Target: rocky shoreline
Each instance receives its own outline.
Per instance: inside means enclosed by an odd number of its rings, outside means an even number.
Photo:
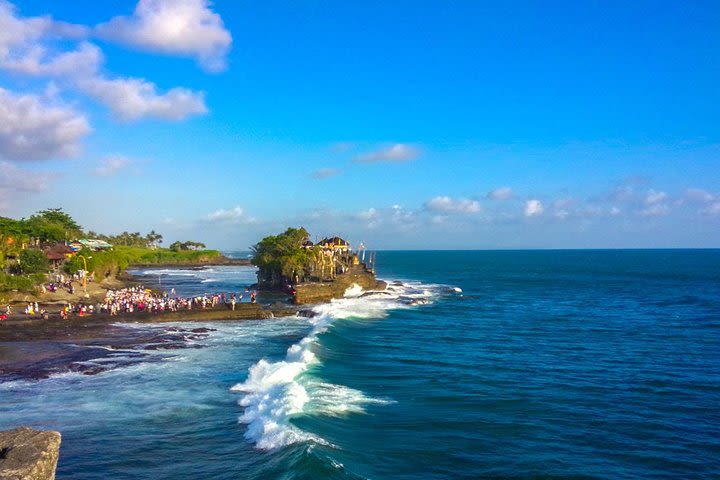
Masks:
[[[384,282],[377,281],[374,275],[359,268],[328,282],[298,285],[294,305],[284,300],[273,303],[238,303],[233,310],[227,303],[215,307],[159,312],[137,312],[114,315],[95,313],[82,316],[75,314],[66,319],[61,318],[60,311],[67,303],[82,304],[101,303],[107,291],[137,285],[138,281],[129,274],[87,285],[87,292],[79,286],[73,295],[63,291],[42,294],[35,298],[17,298],[11,303],[14,313],[7,319],[0,322],[0,381],[25,378],[34,379],[45,378],[60,371],[75,371],[89,375],[99,373],[105,368],[86,367],[85,362],[105,353],[91,350],[95,348],[143,350],[168,350],[189,348],[186,340],[194,336],[207,334],[204,327],[167,327],[159,334],[151,329],[128,329],[119,324],[166,324],[172,322],[214,322],[259,320],[296,315],[312,316],[312,309],[300,305],[326,303],[335,298],[341,298],[348,287],[355,283],[367,290],[384,289]],[[38,316],[29,319],[22,311],[29,301],[36,301],[47,314],[45,318]],[[152,268],[202,268],[212,264],[181,267],[177,265],[152,265]],[[236,265],[248,265],[247,261],[243,260]],[[228,263],[214,263],[211,265],[228,265]],[[127,361],[144,361],[139,358]]]
[[[130,329],[121,324],[135,324],[160,325],[177,322],[184,323],[202,322],[251,321],[299,314],[298,308],[286,304],[264,305],[246,303],[237,305],[234,311],[223,306],[205,309],[158,313],[140,312],[121,315],[94,314],[81,317],[77,316],[64,320],[57,314],[53,314],[47,319],[19,319],[0,322],[0,382],[21,379],[38,379],[47,378],[54,373],[71,372],[93,375],[106,370],[147,360],[144,351],[159,350],[167,351],[188,348],[197,348],[197,344],[188,341],[205,337],[212,329],[202,326],[169,326],[155,329]],[[132,355],[120,362],[86,363],[99,358],[110,357],[123,350],[132,350]]]
[[[53,480],[55,476],[61,440],[60,432],[47,430],[41,431],[26,427],[22,427],[11,430],[0,431],[0,479],[9,480]]]

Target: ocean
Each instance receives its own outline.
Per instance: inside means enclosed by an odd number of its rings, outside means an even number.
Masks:
[[[390,283],[385,293],[349,291],[347,298],[314,308],[315,316],[257,321],[119,325],[129,334],[139,331],[154,341],[182,333],[182,348],[116,347],[102,344],[64,346],[103,352],[85,361],[103,369],[59,369],[46,379],[16,379],[0,383],[0,429],[23,425],[60,430],[63,436],[58,479],[411,479],[544,478],[553,479],[720,478],[720,250],[579,250],[575,251],[399,251],[377,252],[378,277]],[[136,270],[150,284],[176,289],[179,294],[242,290],[255,281],[252,267],[213,267],[197,270]]]

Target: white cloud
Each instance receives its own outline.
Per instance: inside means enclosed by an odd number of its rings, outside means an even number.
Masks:
[[[332,168],[322,168],[312,172],[311,177],[315,179],[323,179],[339,175],[341,173],[340,170]]]
[[[419,149],[410,145],[398,143],[394,145],[385,147],[378,150],[357,156],[355,161],[362,163],[391,162],[403,162],[412,160],[418,157],[420,153]]]
[[[389,220],[391,223],[403,229],[407,228],[411,229],[417,227],[417,222],[415,212],[408,210],[401,206],[396,204],[391,207],[391,212]]]
[[[42,43],[48,39],[69,39],[78,40],[85,37],[88,31],[87,27],[54,21],[51,16],[33,17],[22,17],[18,15],[16,7],[8,1],[0,0],[0,67],[20,73],[35,75],[41,74],[40,70],[48,69],[55,70],[59,69],[67,60],[61,59],[60,65],[49,66],[41,62],[49,54]]]
[[[85,116],[67,107],[46,105],[39,96],[31,95],[15,95],[0,87],[0,158],[22,161],[43,160],[60,157],[72,157],[78,153],[80,140],[91,131]]]
[[[544,209],[543,205],[541,201],[536,199],[533,199],[526,201],[524,212],[525,217],[532,217],[541,215],[543,213]]]
[[[356,217],[362,220],[370,220],[375,219],[379,217],[379,212],[374,208],[369,208],[369,209],[356,213]]]
[[[715,199],[714,195],[704,190],[695,188],[691,188],[686,190],[684,198],[689,201],[701,203],[711,202]]]
[[[155,84],[144,79],[132,78],[108,79],[101,76],[79,80],[78,85],[83,92],[110,108],[119,119],[126,121],[136,120],[146,117],[152,117],[170,120],[182,120],[192,115],[207,113],[203,92],[195,92],[185,88],[175,87],[163,94],[159,93]]]
[[[225,68],[225,57],[232,42],[231,33],[225,28],[221,16],[212,11],[210,0],[140,0],[131,16],[116,16],[108,22],[97,26],[96,31],[103,38],[147,50],[168,54],[195,58],[204,69],[210,71],[219,71]]]
[[[329,150],[333,153],[339,154],[341,153],[345,153],[355,148],[355,144],[352,142],[336,142],[330,145]]]
[[[50,16],[34,17],[18,17],[16,6],[4,0],[0,0],[0,65],[18,63],[22,63],[22,59],[27,55],[37,57],[45,51],[37,44],[41,39],[49,37],[57,38],[80,39],[85,37],[88,32],[87,27],[55,21]]]
[[[149,117],[171,120],[181,120],[193,115],[207,113],[205,94],[180,87],[172,88],[163,94],[155,84],[142,78],[113,78],[101,73],[104,57],[100,48],[86,41],[82,42],[73,49],[67,49],[67,45],[57,42],[58,37],[82,36],[82,27],[55,22],[49,17],[21,18],[16,16],[14,7],[0,0],[0,68],[22,75],[51,77],[57,79],[63,86],[77,90],[110,108],[116,117],[126,121]]]
[[[100,164],[94,171],[94,174],[98,176],[110,176],[114,175],[131,164],[132,160],[122,155],[112,154],[114,155],[107,155]]]
[[[639,211],[639,215],[646,217],[655,217],[664,216],[668,214],[670,210],[668,205],[660,203],[654,203]]]
[[[510,187],[502,187],[491,191],[487,193],[486,197],[493,200],[499,200],[501,201],[510,199],[514,193]]]
[[[0,55],[7,54],[8,50],[13,46],[20,45],[38,38],[47,30],[51,21],[48,17],[39,17],[24,19],[19,18],[16,14],[16,7],[8,2],[0,0]]]
[[[103,59],[102,53],[98,47],[88,42],[82,42],[77,49],[57,54],[53,57],[42,45],[34,45],[26,50],[22,55],[4,59],[0,62],[0,66],[9,71],[26,75],[39,76],[70,77],[83,77],[95,74]]]
[[[630,202],[635,200],[635,192],[633,188],[629,186],[620,186],[615,188],[613,192],[607,198],[611,201],[623,203]]]
[[[51,181],[53,174],[46,172],[41,172],[25,170],[18,167],[14,164],[6,161],[0,161],[0,190],[32,192],[37,192],[46,190]]]
[[[10,162],[0,160],[0,211],[9,210],[13,202],[22,203],[22,199],[27,197],[28,193],[33,193],[47,190],[52,181],[60,178],[60,174],[48,172],[25,170]]]
[[[481,211],[481,207],[478,201],[466,199],[453,199],[447,196],[438,196],[433,198],[425,203],[425,208],[430,211],[443,212],[472,213],[476,213]]]
[[[242,224],[253,223],[255,219],[246,215],[243,208],[237,206],[230,209],[219,209],[207,216],[207,220],[213,222],[233,224]]]
[[[653,205],[658,204],[666,200],[669,196],[664,192],[660,191],[656,191],[651,189],[648,192],[644,200],[647,205]]]
[[[713,202],[715,203],[711,203],[701,210],[701,213],[705,215],[714,216],[720,216],[720,202]]]
[[[698,212],[702,215],[711,216],[720,216],[720,195],[714,194],[702,189],[691,188],[686,190],[681,201],[682,203],[689,202],[696,204],[700,204],[700,208]]]

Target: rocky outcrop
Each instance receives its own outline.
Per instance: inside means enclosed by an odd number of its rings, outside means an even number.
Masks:
[[[0,432],[0,480],[51,480],[55,478],[55,473],[58,460],[61,437],[60,433],[55,431],[41,431],[26,427]]]
[[[346,290],[354,284],[356,284],[366,290],[381,290],[385,288],[386,283],[376,280],[375,275],[365,270],[364,268],[358,267],[344,274],[339,275],[331,282],[323,282],[303,283],[294,286],[296,292],[294,298],[295,304],[308,304],[323,303],[335,298],[342,298]]]

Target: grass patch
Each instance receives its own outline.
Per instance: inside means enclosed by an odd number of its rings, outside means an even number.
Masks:
[[[158,264],[204,264],[220,257],[221,253],[216,250],[207,250],[175,251],[167,249],[152,249],[129,246],[115,246],[112,250],[92,252],[88,251],[82,251],[66,263],[65,270],[71,274],[85,267],[81,257],[85,257],[88,271],[93,272],[98,280],[107,275],[116,275],[132,265],[145,264],[149,265]]]

